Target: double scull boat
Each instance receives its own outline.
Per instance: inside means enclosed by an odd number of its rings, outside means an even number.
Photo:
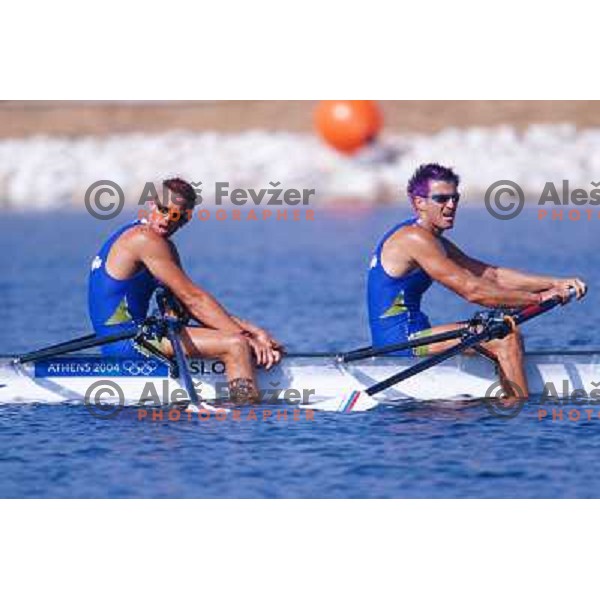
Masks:
[[[29,402],[58,403],[68,401],[82,401],[95,390],[111,388],[106,382],[117,386],[123,393],[123,397],[105,392],[102,402],[123,402],[128,405],[149,402],[152,397],[166,403],[183,391],[178,381],[170,376],[168,365],[156,358],[138,359],[113,358],[95,355],[66,355],[20,364],[11,357],[0,358],[0,403]],[[418,363],[420,359],[377,356],[349,363],[343,362],[334,354],[287,355],[281,363],[268,371],[258,370],[258,381],[262,399],[266,402],[309,405],[327,398],[342,396],[357,388],[366,388]],[[493,396],[499,389],[496,365],[481,355],[459,355],[373,395],[377,401],[393,403],[400,400],[463,399]],[[525,361],[531,395],[547,394],[560,397],[585,394],[592,399],[596,393],[600,401],[600,351],[528,352]],[[227,393],[225,366],[220,360],[192,359],[187,362],[194,385],[203,401],[223,398]]]
[[[478,313],[460,329],[424,337],[383,348],[365,348],[337,355],[319,354],[289,355],[271,371],[259,370],[258,379],[261,402],[279,403],[339,412],[370,409],[382,403],[415,400],[488,398],[501,396],[502,388],[496,364],[480,353],[475,353],[485,341],[505,336],[516,327],[564,303],[563,299],[556,297],[539,304],[514,311],[489,311]],[[198,403],[213,407],[227,398],[225,366],[221,361],[186,358],[179,338],[183,322],[167,312],[169,297],[162,293],[158,297],[160,312],[158,316],[150,317],[141,325],[102,338],[92,335],[52,346],[20,356],[0,358],[0,403],[21,402],[60,402],[81,400],[96,405],[153,405],[168,406],[177,402]],[[600,352],[530,352],[524,359],[531,395],[552,398],[600,399]],[[120,339],[134,338],[151,352],[145,338],[158,334],[168,336],[175,353],[173,359],[157,353],[153,357],[134,359],[73,353]],[[424,359],[389,356],[393,351],[443,340],[461,340],[447,350]]]

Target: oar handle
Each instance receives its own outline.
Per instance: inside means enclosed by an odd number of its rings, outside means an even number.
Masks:
[[[531,305],[524,308],[516,314],[513,317],[516,323],[520,324],[525,322],[552,309],[557,306],[566,304],[576,298],[577,293],[575,288],[570,287],[568,296],[565,301],[561,296],[554,296],[538,304]]]

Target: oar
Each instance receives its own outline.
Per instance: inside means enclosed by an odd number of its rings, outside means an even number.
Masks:
[[[430,357],[363,390],[355,390],[343,398],[331,398],[319,401],[304,407],[310,409],[339,412],[365,411],[375,407],[379,402],[373,398],[374,395],[449,359],[480,343],[503,337],[511,332],[513,325],[517,326],[552,309],[558,305],[566,303],[575,297],[576,291],[572,289],[567,300],[563,302],[562,298],[558,296],[549,299],[539,304],[526,307],[510,315],[510,320],[505,319],[493,321],[486,325],[481,332],[471,334],[450,349]]]
[[[81,342],[85,342],[89,341],[98,337],[96,333],[91,333],[93,334],[88,334],[68,341],[55,344],[43,348],[44,351],[53,350],[59,349],[66,344],[76,344]]]
[[[338,355],[337,360],[344,363],[352,362],[372,357],[424,346],[435,343],[459,338],[469,331],[468,326],[454,330],[422,337],[380,347],[375,347],[371,346],[350,351]]]
[[[429,345],[434,343],[446,341],[459,338],[470,331],[473,326],[481,323],[489,313],[489,311],[480,311],[470,320],[466,326],[455,330],[427,336],[419,337],[406,341],[383,346],[368,346],[338,354],[335,360],[345,363],[405,350]],[[509,309],[505,311],[505,315],[514,315],[519,309]]]
[[[137,336],[140,331],[140,327],[136,325],[128,328],[118,333],[101,336],[93,334],[43,348],[23,355],[17,358],[16,362],[21,364],[55,356],[61,354],[66,354],[90,348],[101,345],[133,338]]]
[[[194,384],[190,374],[184,351],[180,339],[180,327],[177,319],[166,315],[165,320],[167,329],[166,333],[173,349],[177,366],[178,374],[188,394],[191,403],[198,403],[198,398]]]
[[[184,350],[180,339],[181,325],[180,320],[176,317],[168,315],[168,312],[173,310],[173,305],[171,293],[161,287],[156,294],[156,301],[162,316],[166,329],[166,335],[173,349],[174,354],[177,367],[177,374],[188,394],[190,402],[194,404],[198,402],[198,398],[194,384],[190,374]]]

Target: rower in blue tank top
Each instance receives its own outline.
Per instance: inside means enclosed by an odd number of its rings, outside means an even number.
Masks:
[[[428,319],[421,309],[421,300],[433,281],[440,283],[447,289],[468,301],[489,308],[519,308],[532,304],[537,304],[557,295],[566,299],[569,288],[577,289],[577,298],[583,298],[587,289],[585,282],[577,278],[561,278],[532,274],[490,264],[467,255],[444,234],[454,227],[460,200],[459,177],[452,169],[436,163],[430,163],[419,166],[408,182],[407,195],[415,217],[402,222],[384,236],[372,257],[368,279],[368,307],[373,346],[378,347],[404,342],[412,338],[447,333],[465,327],[463,322],[442,323],[431,327]],[[523,364],[523,340],[516,329],[504,338],[491,340],[481,344],[476,350],[497,362],[504,392],[507,398],[528,397],[528,386]],[[404,355],[430,355],[445,351],[456,344],[456,340],[445,340],[420,346],[414,350],[404,351]]]
[[[368,276],[368,307],[373,346],[379,347],[396,343],[410,339],[417,334],[424,335],[431,327],[428,317],[421,310],[421,297],[432,284],[432,280],[423,269],[417,268],[398,278],[388,274],[382,264],[381,254],[384,244],[391,236],[404,227],[413,226],[417,223],[417,217],[403,221],[387,232],[377,246],[371,261]],[[418,353],[418,349],[396,352],[395,355],[408,356]]]
[[[260,397],[254,371],[255,367],[270,368],[281,360],[283,348],[280,343],[261,327],[229,313],[210,292],[194,282],[184,270],[173,236],[192,220],[198,198],[194,185],[176,177],[163,181],[160,191],[155,189],[144,212],[147,218],[124,225],[108,239],[92,262],[89,280],[89,313],[96,332],[101,335],[115,333],[142,322],[147,314],[151,297],[159,283],[170,291],[177,300],[185,319],[179,335],[185,353],[189,356],[221,360],[225,365],[231,401],[235,403],[256,402]],[[138,349],[132,341],[125,341],[102,346],[104,354],[141,358],[145,350]],[[164,337],[154,340],[144,339],[145,344],[150,343],[168,357],[174,357],[174,349],[169,339]]]
[[[106,267],[108,256],[115,242],[127,231],[142,224],[142,221],[137,220],[127,224],[115,232],[104,244],[92,262],[88,290],[88,301],[89,313],[95,332],[99,335],[118,333],[134,324],[140,325],[147,315],[151,298],[159,283],[143,264],[137,273],[126,279],[117,279],[108,272]],[[131,339],[101,346],[103,354],[125,357],[142,357],[143,355]]]

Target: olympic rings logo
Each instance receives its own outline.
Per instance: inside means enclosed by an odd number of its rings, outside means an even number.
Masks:
[[[123,370],[129,374],[133,376],[149,376],[157,369],[158,365],[156,361],[152,360],[147,361],[145,360],[127,360],[123,362]]]

